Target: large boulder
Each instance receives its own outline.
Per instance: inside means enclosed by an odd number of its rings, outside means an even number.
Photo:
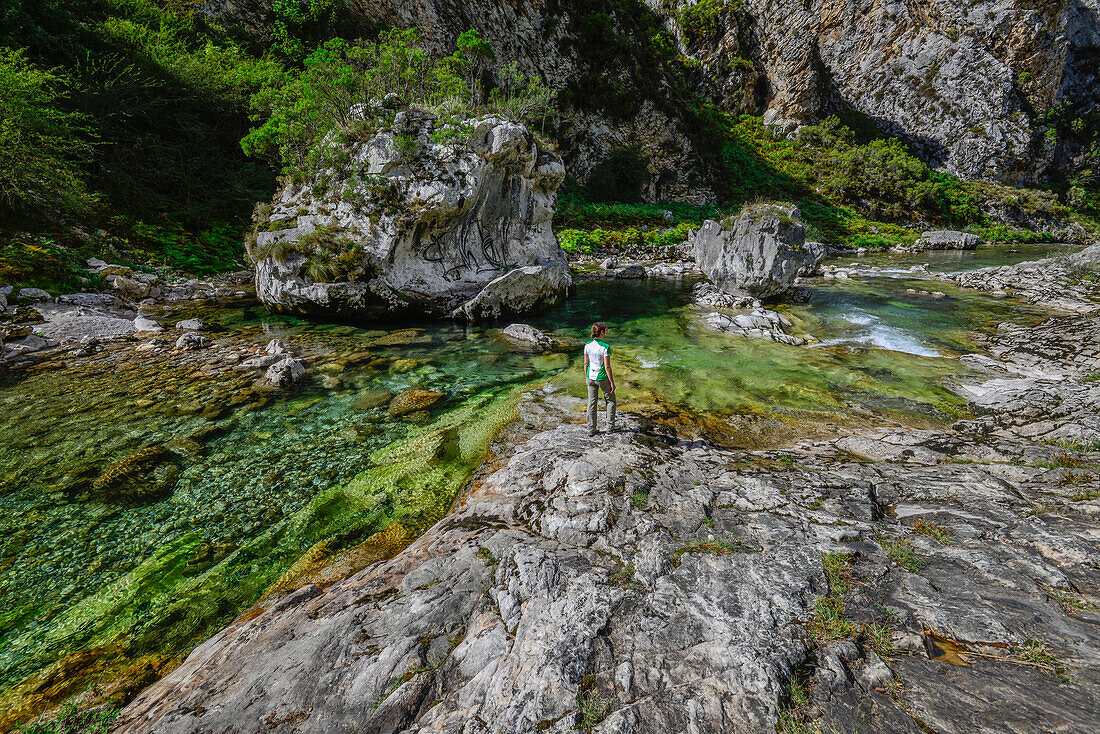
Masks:
[[[689,241],[694,248],[697,265],[715,286],[726,293],[763,299],[778,296],[790,289],[798,276],[813,273],[825,255],[824,248],[817,243],[806,243],[799,210],[791,205],[764,204],[748,207],[737,217],[722,224],[708,219]]]
[[[921,238],[916,241],[911,249],[918,251],[931,250],[975,250],[979,242],[979,236],[964,232],[947,230],[923,231]]]
[[[339,151],[340,169],[328,168],[303,185],[288,184],[278,196],[267,223],[249,250],[256,264],[257,296],[273,310],[374,319],[395,314],[489,318],[527,312],[556,304],[566,297],[571,283],[565,258],[550,227],[556,193],[565,173],[559,158],[539,147],[528,128],[498,117],[471,119],[456,127],[427,113],[398,112],[392,124]],[[450,132],[450,142],[439,142],[441,132]]]

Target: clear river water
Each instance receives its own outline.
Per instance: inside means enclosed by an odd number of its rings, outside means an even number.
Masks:
[[[859,262],[861,276],[847,281],[814,279],[809,302],[778,307],[794,321],[793,333],[814,335],[817,345],[797,347],[710,332],[698,323],[703,310],[688,305],[693,280],[584,280],[568,304],[527,322],[574,342],[579,348],[541,355],[515,351],[497,337],[497,328],[445,324],[335,325],[270,314],[256,303],[181,308],[161,317],[166,323],[197,314],[221,331],[213,333],[259,344],[278,336],[310,361],[312,380],[294,392],[258,395],[242,372],[202,369],[131,349],[0,378],[0,712],[0,729],[100,680],[121,680],[130,691],[162,674],[198,643],[266,593],[316,576],[336,558],[338,574],[393,553],[445,512],[482,458],[493,435],[513,416],[520,391],[544,382],[581,396],[580,347],[590,321],[608,321],[622,410],[675,422],[684,429],[737,447],[763,447],[875,424],[943,425],[956,419],[965,407],[944,385],[972,375],[956,357],[975,350],[974,333],[1004,320],[1037,321],[1044,315],[1035,308],[924,280],[907,269],[928,262],[932,271],[952,271],[1035,259],[1067,247],[1017,245],[964,253],[876,254],[835,263]],[[169,447],[175,484],[169,496],[134,503],[97,495],[94,478],[147,447]],[[408,422],[387,417],[387,397],[413,385],[447,394],[428,421]],[[942,300],[906,291],[943,291]]]

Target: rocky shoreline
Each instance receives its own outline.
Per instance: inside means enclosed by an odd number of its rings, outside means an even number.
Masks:
[[[568,732],[578,727],[601,732],[771,732],[778,722],[862,732],[1091,732],[1100,718],[1100,473],[1100,381],[1100,323],[1087,313],[1098,293],[1094,281],[1057,285],[1048,295],[1077,309],[1036,326],[1003,325],[988,337],[991,356],[967,360],[989,371],[988,380],[958,387],[973,413],[943,431],[886,427],[770,451],[740,452],[678,434],[659,423],[629,421],[625,431],[589,439],[580,423],[577,401],[548,388],[525,395],[519,420],[497,439],[494,455],[456,508],[403,552],[334,583],[312,583],[266,599],[194,651],[178,669],[140,695],[121,715],[118,732],[279,731]]]

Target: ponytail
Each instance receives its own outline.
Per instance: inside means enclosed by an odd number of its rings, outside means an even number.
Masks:
[[[603,322],[597,322],[591,325],[591,338],[595,339],[607,331],[607,325]]]

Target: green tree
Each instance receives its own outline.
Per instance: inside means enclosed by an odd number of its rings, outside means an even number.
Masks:
[[[465,69],[466,82],[470,92],[470,102],[472,106],[484,103],[486,99],[484,75],[496,61],[496,55],[490,43],[481,37],[477,30],[471,29],[462,33],[457,39],[455,57],[463,62]]]
[[[542,124],[546,118],[554,113],[555,96],[552,90],[545,86],[537,76],[524,74],[514,60],[500,69],[498,84],[490,96],[490,107],[508,118],[533,124]]]
[[[343,0],[273,0],[271,4],[272,26],[272,47],[285,59],[298,63],[325,38],[331,35],[345,9]]]
[[[435,62],[419,45],[419,34],[415,29],[387,31],[375,42],[350,43],[342,39],[331,40],[309,55],[301,73],[286,72],[274,84],[266,86],[252,98],[253,120],[261,123],[242,140],[242,146],[247,154],[278,156],[288,170],[300,168],[316,161],[322,139],[331,132],[342,132],[361,125],[376,126],[395,108],[416,104],[427,107],[439,105],[449,99],[466,97],[468,92],[462,79],[455,75],[451,66]]]
[[[60,106],[66,95],[66,81],[54,72],[35,67],[25,57],[23,52],[0,49],[0,213],[4,218],[19,221],[47,220],[64,216],[85,214],[95,205],[96,199],[86,188],[80,163],[89,155],[86,121],[82,115],[65,111]]]

